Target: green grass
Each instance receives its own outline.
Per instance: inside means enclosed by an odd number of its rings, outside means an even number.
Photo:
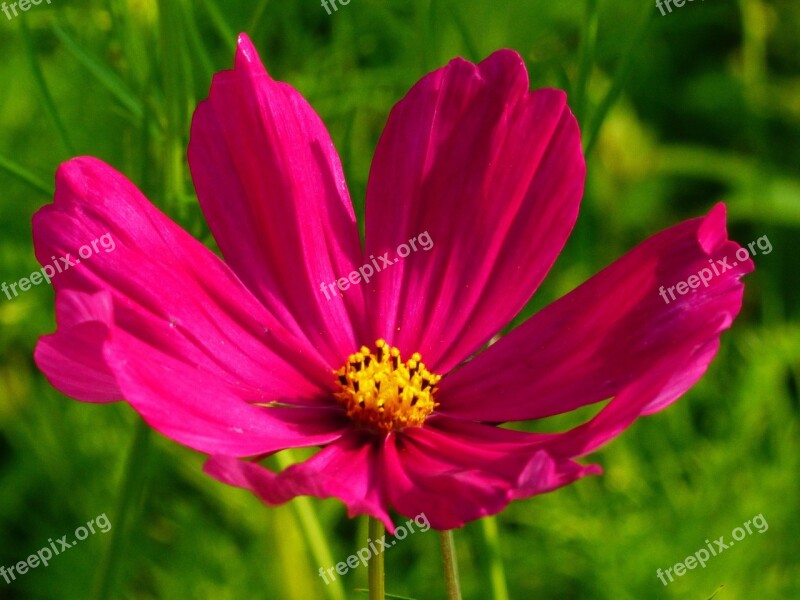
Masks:
[[[31,214],[50,201],[54,170],[74,153],[98,156],[128,174],[161,209],[206,243],[213,243],[197,207],[184,155],[192,109],[207,93],[212,72],[231,66],[235,33],[248,31],[272,75],[297,87],[320,113],[340,151],[350,189],[360,217],[372,153],[391,106],[423,75],[458,55],[479,60],[498,47],[516,48],[527,61],[533,87],[565,87],[580,117],[585,143],[591,145],[587,188],[577,228],[550,276],[522,317],[559,297],[648,236],[680,220],[705,213],[719,199],[728,203],[731,236],[743,243],[767,234],[775,250],[756,259],[757,271],[748,277],[743,311],[706,376],[675,406],[638,424],[592,457],[606,473],[548,495],[514,503],[490,524],[474,522],[455,534],[465,598],[509,598],[778,600],[800,597],[800,522],[797,517],[800,458],[800,272],[795,264],[800,253],[800,40],[800,7],[788,0],[690,3],[663,18],[654,6],[630,0],[584,2],[440,0],[397,1],[353,0],[330,17],[316,0],[237,2],[218,0],[52,0],[8,21],[0,12],[0,281],[16,281],[36,269],[30,230]],[[98,515],[106,513],[114,525],[8,585],[0,578],[0,598],[241,599],[366,598],[366,568],[354,569],[337,589],[318,578],[321,556],[341,560],[364,545],[366,521],[348,519],[341,503],[312,499],[271,510],[244,491],[226,487],[201,474],[202,457],[144,429],[127,405],[97,406],[69,401],[51,388],[31,360],[36,339],[54,328],[52,291],[41,286],[10,302],[0,297],[0,565],[10,566]],[[419,599],[444,597],[437,534],[413,534],[386,555],[387,593]],[[760,513],[770,525],[664,588],[655,575]],[[315,522],[329,547],[321,547]]]

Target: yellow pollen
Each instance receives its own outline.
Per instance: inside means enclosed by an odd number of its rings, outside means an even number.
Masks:
[[[414,353],[406,363],[402,362],[398,348],[388,346],[382,338],[376,341],[376,352],[372,353],[366,345],[350,356],[346,365],[334,373],[338,377],[339,391],[333,395],[345,409],[348,416],[367,429],[383,433],[400,430],[406,427],[421,426],[438,404],[434,400],[436,385],[442,377],[427,370],[418,353]]]

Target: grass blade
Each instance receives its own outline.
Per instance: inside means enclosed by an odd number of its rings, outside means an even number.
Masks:
[[[300,496],[293,499],[291,505],[295,511],[302,528],[310,554],[319,565],[331,565],[335,564],[329,545],[318,518],[308,497]],[[326,591],[330,600],[345,600],[345,596],[341,581],[337,579],[326,586]],[[276,462],[280,469],[284,469],[294,463],[289,450],[274,455]]]
[[[108,68],[104,63],[87,52],[55,21],[52,30],[65,47],[94,77],[103,87],[107,90],[138,120],[142,118],[143,112],[142,104],[129,89],[118,75]]]
[[[53,186],[47,184],[37,176],[17,163],[0,155],[0,168],[17,179],[50,198],[53,194]]]
[[[235,52],[237,44],[237,35],[227,22],[214,1],[215,0],[202,0],[202,3],[207,11],[212,22],[223,42],[231,51]]]
[[[640,54],[637,49],[641,44],[651,22],[652,17],[655,12],[649,4],[642,4],[642,14],[636,27],[627,44],[613,81],[608,91],[593,115],[584,143],[584,153],[587,158],[596,143],[600,131],[606,117],[622,91],[632,66],[634,58]]]
[[[460,34],[465,47],[468,59],[472,62],[477,62],[481,59],[480,52],[476,43],[459,9],[454,6],[451,1],[447,6],[456,27]]]
[[[46,113],[53,124],[67,153],[72,156],[77,154],[66,129],[61,119],[48,87],[40,66],[35,50],[31,34],[26,19],[20,19],[20,30],[30,70],[39,93]]]
[[[137,424],[132,443],[118,488],[119,492],[111,536],[95,580],[95,592],[93,596],[95,600],[108,600],[112,598],[118,598],[123,595],[115,593],[115,583],[123,539],[126,533],[130,528],[128,522],[131,518],[132,509],[139,497],[138,492],[143,488],[144,472],[142,466],[145,462],[150,443],[149,426],[141,419]]]
[[[504,567],[502,561],[500,550],[499,533],[496,518],[492,516],[481,519],[482,529],[485,543],[489,553],[489,563],[491,586],[494,600],[509,600],[509,596]]]
[[[261,0],[255,11],[254,11],[245,31],[249,33],[253,39],[257,39],[260,26],[264,12],[270,0]]]
[[[598,26],[598,17],[597,0],[587,0],[586,14],[581,42],[580,59],[577,78],[573,91],[573,97],[572,107],[579,123],[581,123],[585,114],[586,107],[587,85],[594,61]]]

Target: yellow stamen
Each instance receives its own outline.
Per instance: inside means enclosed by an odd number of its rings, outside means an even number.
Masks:
[[[406,363],[402,362],[398,348],[388,346],[383,339],[376,341],[376,352],[372,353],[366,345],[349,357],[346,365],[334,373],[337,377],[340,390],[333,395],[345,409],[348,416],[367,429],[383,433],[400,430],[406,427],[421,426],[438,404],[434,400],[436,385],[442,377],[427,370],[418,353],[414,353]]]

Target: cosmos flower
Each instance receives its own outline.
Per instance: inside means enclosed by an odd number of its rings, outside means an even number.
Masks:
[[[161,434],[209,456],[205,471],[222,482],[248,489],[273,506],[299,495],[340,498],[351,515],[372,514],[393,531],[390,509],[409,517],[424,513],[434,528],[448,529],[501,510],[512,500],[548,492],[601,469],[575,461],[621,433],[637,418],[669,406],[701,377],[740,308],[748,262],[724,270],[709,284],[666,305],[658,287],[685,279],[740,248],[726,237],[724,205],[655,235],[492,345],[488,343],[527,303],[559,255],[577,218],[586,173],[578,127],[561,90],[530,91],[525,64],[515,52],[502,49],[477,65],[458,58],[422,79],[393,109],[376,151],[367,187],[364,249],[337,153],[320,118],[296,90],[269,77],[248,37],[240,36],[234,70],[218,73],[194,116],[188,155],[199,202],[225,262],[163,215],[120,173],[96,158],[77,157],[58,168],[54,202],[34,215],[35,254],[43,265],[108,232],[117,243],[114,251],[75,265],[54,277],[58,331],[41,339],[34,358],[51,383],[67,395],[88,402],[126,401]],[[506,422],[541,419],[607,401],[589,422],[563,433],[529,433],[500,426]],[[406,256],[358,285],[327,287],[425,231],[433,247]],[[257,460],[286,448],[320,447],[313,457],[275,474]]]

